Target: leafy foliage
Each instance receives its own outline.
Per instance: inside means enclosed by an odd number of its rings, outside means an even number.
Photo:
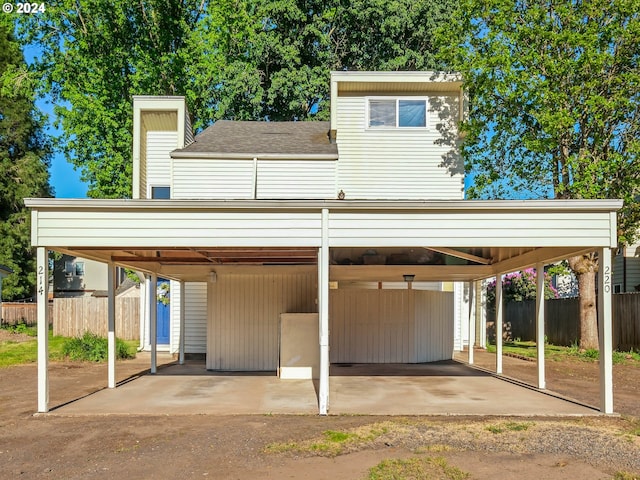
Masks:
[[[556,2],[549,0],[531,2],[519,0],[496,1],[462,0],[456,18],[438,35],[450,67],[463,73],[470,98],[469,120],[464,127],[466,138],[463,148],[467,171],[475,173],[474,186],[466,192],[470,197],[507,198],[549,197],[575,199],[619,198],[625,201],[618,218],[619,238],[622,243],[633,240],[640,217],[640,207],[637,198],[640,191],[640,67],[638,62],[640,55],[640,16],[637,0],[603,0]]]
[[[35,260],[30,244],[30,215],[23,202],[24,197],[49,197],[51,193],[48,183],[48,170],[50,149],[42,130],[43,120],[35,110],[33,92],[29,90],[32,73],[28,70],[19,46],[13,36],[13,26],[8,15],[1,15],[0,20],[0,170],[2,177],[0,184],[0,263],[14,272],[2,281],[2,299],[9,300],[30,297],[35,291]]]
[[[503,297],[503,301],[516,301],[532,300],[536,298],[537,286],[536,273],[535,269],[530,268],[523,271],[516,272],[505,275],[502,280]],[[547,272],[544,273],[545,293],[545,299],[549,299],[558,298],[558,292],[551,282],[551,275]],[[487,293],[486,302],[489,307],[495,306],[495,297],[496,281],[494,280],[487,285]]]
[[[75,361],[88,361],[99,362],[106,361],[108,357],[108,343],[107,339],[92,333],[87,332],[81,337],[70,338],[65,341],[62,353],[66,356]],[[122,359],[132,358],[136,355],[131,353],[127,344],[120,339],[116,339],[116,359]]]
[[[83,180],[89,182],[89,197],[127,198],[131,196],[132,95],[186,95],[195,128],[202,129],[217,119],[256,120],[297,120],[328,118],[329,74],[332,69],[381,70],[435,69],[439,67],[432,42],[437,24],[449,22],[453,0],[357,0],[353,1],[281,0],[265,2],[257,0],[222,0],[218,2],[143,0],[139,2],[109,2],[105,0],[60,0],[48,4],[45,14],[21,16],[21,39],[41,47],[43,55],[36,65],[41,78],[37,86],[39,92],[51,95],[58,106],[56,112],[64,133],[58,141],[68,160],[81,170]]]

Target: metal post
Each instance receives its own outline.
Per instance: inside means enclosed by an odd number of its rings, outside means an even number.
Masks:
[[[600,375],[601,411],[606,414],[611,414],[614,412],[613,407],[613,378],[612,355],[613,351],[612,342],[612,290],[611,281],[612,275],[611,248],[601,248],[599,253],[598,324],[599,333],[600,367]]]
[[[157,370],[157,274],[152,273],[150,279],[150,286],[148,294],[149,310],[149,327],[150,335],[151,357],[150,373],[155,374]]]
[[[475,313],[476,305],[475,307],[476,297],[475,292],[476,286],[476,282],[468,282],[469,300],[469,328],[468,351],[468,361],[469,365],[474,365],[474,349],[476,329],[476,311]]]
[[[328,415],[329,395],[329,256],[328,233],[328,209],[322,209],[322,232],[321,245],[318,254],[318,260],[319,282],[318,288],[319,298],[319,326],[320,360],[319,397],[319,415]]]
[[[503,313],[502,290],[502,274],[496,276],[495,296],[496,306],[495,322],[496,342],[496,374],[502,374],[502,358],[503,336]]]
[[[179,304],[180,308],[179,315],[179,322],[180,327],[179,336],[179,364],[184,365],[185,355],[185,291],[186,283],[183,281],[179,281]]]
[[[46,248],[42,247],[37,247],[37,316],[38,382],[38,412],[44,413],[49,411],[48,352],[49,354],[48,343],[49,326],[48,317],[48,278],[49,274],[48,263],[48,253]]]
[[[544,264],[539,262],[536,266],[537,289],[536,294],[536,336],[537,358],[538,389],[546,389],[545,370],[545,297],[544,274]]]
[[[108,348],[108,388],[115,388],[116,383],[115,376],[116,346],[115,321],[115,281],[116,277],[115,272],[116,267],[113,263],[109,263],[107,271],[108,281]]]

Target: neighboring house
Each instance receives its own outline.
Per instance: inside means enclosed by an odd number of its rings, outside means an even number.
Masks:
[[[637,242],[628,246],[624,246],[617,249],[613,262],[613,275],[614,293],[640,292],[640,243]]]
[[[37,247],[39,271],[46,272],[46,248],[100,260],[135,270],[146,279],[144,318],[156,317],[158,278],[169,278],[171,321],[167,349],[185,354],[205,354],[207,369],[237,371],[278,371],[283,378],[318,378],[319,413],[328,413],[329,363],[414,363],[450,359],[467,334],[473,339],[473,322],[468,312],[469,283],[535,265],[540,267],[578,253],[595,250],[607,253],[616,245],[615,215],[620,201],[463,201],[463,170],[457,148],[457,125],[466,112],[465,97],[459,76],[429,72],[334,72],[331,77],[331,122],[218,122],[193,138],[183,97],[135,97],[133,125],[133,200],[25,199],[33,211],[32,242]],[[152,351],[151,372],[155,372],[158,324],[147,320],[143,341]],[[611,410],[610,367],[603,366],[603,412]],[[610,315],[605,297],[601,302],[604,349],[610,336]],[[39,411],[48,411],[45,361],[39,391]],[[109,386],[116,386],[111,360]],[[301,363],[300,358],[313,358],[315,364]],[[602,295],[612,289],[603,282]]]
[[[9,268],[3,265],[0,265],[0,305],[2,302],[2,283],[4,279],[8,276],[14,272]]]
[[[107,291],[107,265],[103,263],[69,255],[64,254],[59,258],[53,260],[53,298],[64,298],[90,296],[96,292]]]

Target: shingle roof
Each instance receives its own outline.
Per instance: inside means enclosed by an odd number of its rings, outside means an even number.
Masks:
[[[299,122],[236,121],[219,120],[196,136],[194,142],[183,149],[173,151],[180,156],[191,153],[202,154],[243,154],[258,155],[262,154],[337,155],[337,145],[329,140],[330,123],[317,121]]]

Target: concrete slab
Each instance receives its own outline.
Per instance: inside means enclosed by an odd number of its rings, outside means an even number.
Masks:
[[[571,415],[596,415],[597,410],[495,377],[487,373],[453,361],[414,365],[331,365],[329,414],[399,415],[524,415],[528,416]],[[189,363],[185,365],[168,365],[159,369],[156,375],[147,374],[124,382],[115,389],[105,389],[56,409],[51,413],[65,415],[134,414],[141,415],[176,415],[199,414],[223,415],[236,414],[318,414],[317,384],[310,380],[281,380],[272,372],[249,373],[211,372],[206,370],[203,363]]]

